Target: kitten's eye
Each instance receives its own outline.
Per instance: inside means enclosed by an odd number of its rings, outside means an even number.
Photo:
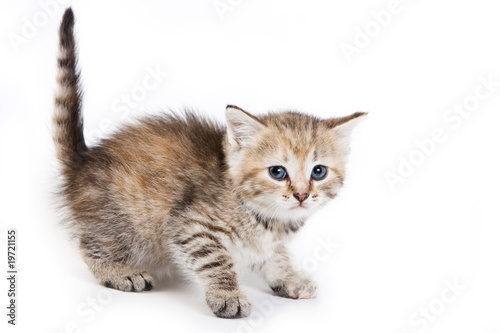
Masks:
[[[327,173],[327,169],[325,166],[321,165],[317,165],[315,166],[314,166],[312,171],[311,176],[314,180],[320,180],[324,179]]]
[[[284,167],[280,166],[273,166],[269,168],[269,173],[271,176],[273,178],[277,180],[281,180],[285,179],[286,175],[287,175],[286,170]]]

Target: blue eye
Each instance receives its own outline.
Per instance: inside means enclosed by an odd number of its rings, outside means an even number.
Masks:
[[[315,166],[314,166],[312,171],[311,176],[314,180],[320,180],[324,179],[327,173],[327,169],[325,166],[321,165],[317,165]]]
[[[277,180],[284,180],[287,175],[286,170],[284,167],[280,166],[273,166],[269,168],[269,173],[271,176],[273,178]]]

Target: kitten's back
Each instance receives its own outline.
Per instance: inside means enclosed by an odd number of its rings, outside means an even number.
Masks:
[[[145,118],[132,125],[128,125],[108,139],[103,140],[99,145],[90,149],[87,154],[87,161],[83,171],[91,177],[101,179],[96,183],[103,191],[113,187],[113,193],[121,193],[120,201],[126,204],[122,208],[134,215],[147,215],[151,208],[156,208],[164,214],[187,201],[192,202],[198,197],[221,191],[225,167],[223,147],[224,128],[213,121],[199,116],[192,112],[186,112],[179,115],[165,115]]]
[[[224,159],[223,146],[224,128],[215,122],[191,112],[176,115],[168,114],[145,118],[132,125],[128,125],[108,139],[103,140],[95,149],[90,149],[89,153],[90,157],[101,149],[106,150],[111,157],[118,163],[132,170],[136,167],[150,173],[153,172],[166,173],[168,178],[176,178],[180,180],[184,178],[192,180],[200,177],[204,178],[205,172],[214,176],[220,173]]]

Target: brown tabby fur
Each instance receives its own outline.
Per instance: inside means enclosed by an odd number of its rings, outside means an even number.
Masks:
[[[153,272],[172,264],[201,284],[205,291],[207,303],[216,316],[231,318],[246,316],[250,310],[250,303],[239,287],[236,267],[245,266],[260,274],[278,296],[294,298],[310,298],[316,295],[316,284],[292,266],[285,244],[302,226],[309,215],[335,197],[344,180],[349,133],[354,123],[365,113],[356,113],[348,117],[323,120],[296,112],[271,113],[264,116],[253,116],[234,106],[228,106],[226,113],[228,122],[227,128],[192,112],[144,118],[134,125],[129,125],[94,147],[87,147],[84,140],[80,106],[81,98],[73,32],[74,20],[72,10],[67,9],[60,26],[60,51],[58,61],[58,91],[55,99],[54,140],[64,182],[61,195],[70,212],[69,225],[79,241],[83,258],[98,281],[105,286],[125,291],[149,291],[154,285]],[[287,167],[288,177],[280,181],[271,178],[268,168],[274,165]],[[318,164],[328,166],[326,179],[317,181],[310,177],[312,166]],[[298,204],[297,194],[306,199]]]

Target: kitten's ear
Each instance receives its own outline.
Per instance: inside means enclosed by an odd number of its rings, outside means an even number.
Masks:
[[[242,147],[247,143],[251,142],[257,132],[264,128],[264,125],[255,118],[246,112],[241,109],[237,107],[232,105],[228,105],[226,109],[227,133],[230,144],[238,147]]]
[[[348,116],[326,120],[329,127],[331,127],[335,133],[337,133],[342,145],[348,147],[350,143],[350,139],[352,131],[357,125],[365,119],[368,113],[364,112],[357,112]]]

